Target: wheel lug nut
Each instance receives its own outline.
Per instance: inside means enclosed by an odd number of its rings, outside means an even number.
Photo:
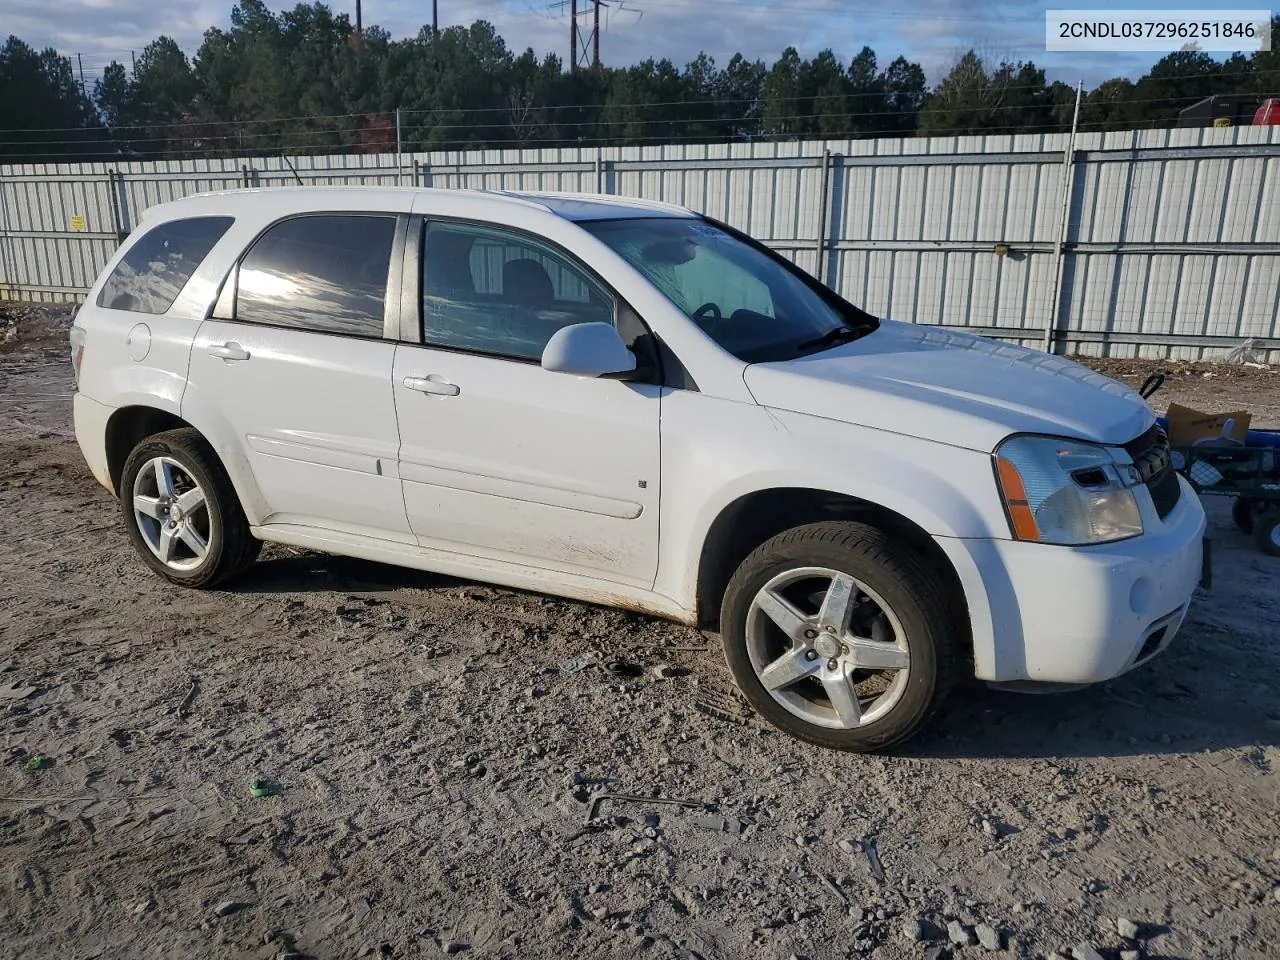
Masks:
[[[805,656],[807,660],[812,661],[818,658],[818,654],[816,650],[811,649],[806,651]]]
[[[817,630],[809,629],[804,632],[805,637],[808,639],[813,639],[817,637]]]
[[[827,668],[832,671],[838,670],[839,665],[838,660],[834,659],[829,660],[827,664]]]
[[[848,655],[850,651],[848,644],[841,644],[841,651],[842,655]]]

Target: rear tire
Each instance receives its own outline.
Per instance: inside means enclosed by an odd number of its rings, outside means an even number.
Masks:
[[[205,439],[195,429],[183,428],[157,434],[140,441],[125,462],[119,485],[121,507],[128,535],[146,565],[173,583],[196,588],[210,588],[240,573],[255,561],[262,544],[253,535],[226,471]]]
[[[910,738],[935,714],[957,677],[957,637],[939,578],[915,552],[893,541],[880,529],[853,522],[824,522],[797,527],[772,538],[749,555],[731,579],[722,603],[721,628],[726,658],[732,675],[748,701],[771,723],[799,739],[825,747],[858,752],[879,751]]]

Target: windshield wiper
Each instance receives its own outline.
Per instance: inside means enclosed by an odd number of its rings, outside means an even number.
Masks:
[[[805,350],[817,347],[826,347],[855,340],[871,332],[873,327],[862,325],[855,327],[847,325],[843,325],[830,330],[817,338],[801,342],[797,345],[796,350]]]

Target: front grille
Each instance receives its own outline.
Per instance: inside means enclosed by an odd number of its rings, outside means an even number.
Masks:
[[[1175,508],[1181,495],[1181,486],[1172,465],[1170,446],[1166,434],[1155,424],[1138,437],[1124,445],[1140,474],[1152,497],[1158,516],[1163,519]]]

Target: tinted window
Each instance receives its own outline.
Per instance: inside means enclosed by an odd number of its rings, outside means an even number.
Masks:
[[[240,263],[235,314],[237,320],[335,333],[379,337],[383,334],[385,296],[396,221],[394,216],[322,215],[293,218],[274,225],[257,241]]]
[[[133,243],[111,274],[100,292],[97,302],[100,307],[158,315],[166,312],[205,257],[234,221],[229,217],[201,217],[163,223],[150,230]]]
[[[423,305],[424,340],[429,344],[536,361],[553,333],[565,326],[585,322],[614,322],[614,300],[578,266],[563,255],[529,237],[496,229],[432,223],[426,229],[424,258]]]

